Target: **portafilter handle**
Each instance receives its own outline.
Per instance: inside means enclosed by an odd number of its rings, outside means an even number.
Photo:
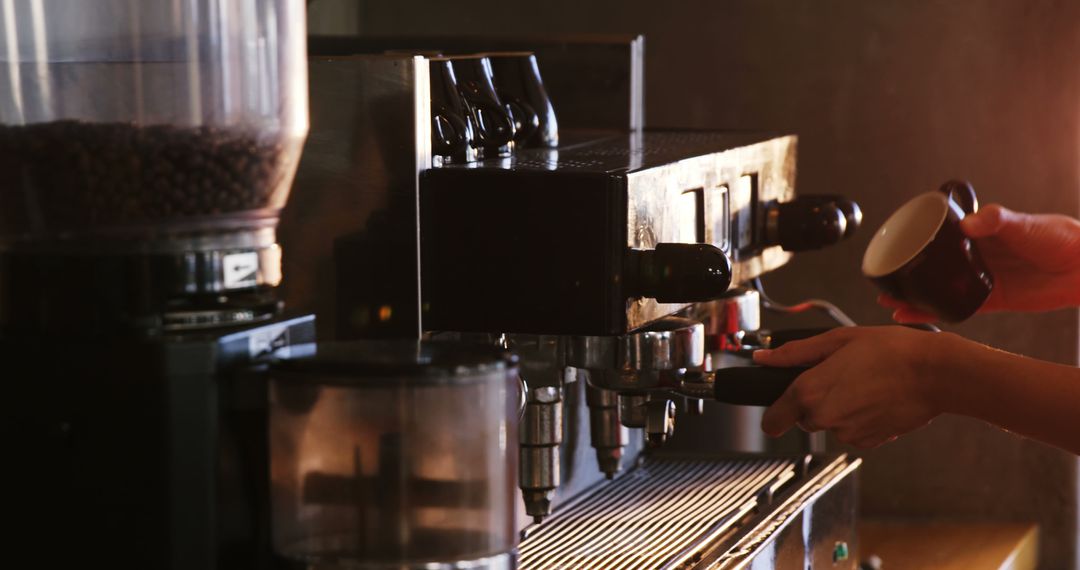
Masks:
[[[799,375],[806,371],[808,367],[771,367],[751,365],[751,366],[726,367],[710,372],[687,372],[684,385],[687,390],[679,390],[685,395],[696,397],[706,397],[710,395],[719,402],[738,405],[768,407],[778,400]]]
[[[808,369],[808,367],[770,367],[753,365],[749,366],[721,368],[713,372],[713,386],[714,396],[717,401],[731,404],[768,407],[779,399],[796,378]]]

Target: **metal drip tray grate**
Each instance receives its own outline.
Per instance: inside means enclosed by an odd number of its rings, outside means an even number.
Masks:
[[[555,569],[641,569],[676,568],[690,561],[715,539],[732,530],[744,516],[754,510],[760,495],[776,490],[796,474],[796,462],[789,459],[761,458],[723,459],[680,459],[663,458],[649,460],[614,482],[600,485],[579,499],[564,506],[520,544],[519,567],[526,570]]]

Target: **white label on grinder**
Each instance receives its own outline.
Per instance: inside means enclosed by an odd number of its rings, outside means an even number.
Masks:
[[[259,257],[257,252],[244,252],[225,255],[223,259],[223,285],[225,289],[232,289],[256,286],[258,282]]]
[[[288,357],[289,335],[289,329],[286,325],[279,328],[264,328],[253,331],[249,339],[249,355],[252,360],[256,360],[276,354],[283,357]]]

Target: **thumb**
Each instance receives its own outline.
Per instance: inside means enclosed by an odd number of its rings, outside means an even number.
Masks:
[[[753,363],[769,366],[783,367],[798,366],[813,366],[821,362],[848,342],[854,333],[855,327],[841,327],[816,336],[801,340],[787,342],[778,348],[770,350],[758,350],[753,353]]]
[[[1076,260],[1080,255],[1080,220],[1060,214],[1031,214],[1016,212],[996,204],[991,204],[961,221],[961,228],[968,237],[978,239],[991,237],[1012,255],[1032,262],[1044,270],[1061,271],[1063,267],[1075,267]]]
[[[997,204],[991,204],[979,209],[976,213],[966,216],[961,222],[961,228],[968,237],[976,239],[988,237],[998,234],[1009,222],[1015,222],[1018,217],[1016,213]]]

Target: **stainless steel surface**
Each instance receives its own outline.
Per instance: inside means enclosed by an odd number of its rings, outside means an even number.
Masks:
[[[560,386],[541,386],[527,389],[528,395],[520,426],[519,483],[522,492],[526,513],[538,522],[551,513],[551,502],[554,491],[560,483],[559,445],[562,441],[563,420],[562,415],[562,394]]]
[[[534,527],[519,548],[520,569],[573,569],[775,568],[854,569],[855,557],[833,563],[832,552],[838,541],[857,547],[854,523],[856,473],[862,461],[841,456],[769,457],[674,457],[652,456],[613,483],[598,485],[572,502],[539,527]]]
[[[542,411],[548,409],[558,410],[556,404],[561,403],[562,399],[560,387],[549,386],[527,390],[526,406],[521,425],[524,434],[528,434],[523,440],[527,439],[530,444],[543,445],[558,444],[561,440],[561,416],[558,412],[548,413]]]
[[[523,541],[519,550],[519,568],[535,570],[552,568],[599,569],[648,569],[681,567],[713,541],[736,526],[742,518],[758,507],[758,498],[762,488],[782,485],[796,476],[796,463],[788,459],[650,459],[611,484],[602,484],[560,511]]]
[[[647,395],[641,394],[619,394],[618,399],[620,420],[623,426],[630,428],[646,428],[647,416],[646,406],[648,401]]]
[[[277,235],[289,250],[284,257],[282,297],[290,310],[318,315],[320,338],[393,337],[419,337],[421,332],[417,220],[418,173],[430,165],[430,116],[428,63],[424,58],[402,55],[313,58],[309,59],[311,131],[295,178],[293,197],[283,211]]]
[[[649,400],[646,406],[646,422],[645,429],[647,441],[650,446],[660,446],[673,434],[675,426],[675,403],[671,400],[663,398]]]
[[[560,465],[560,446],[563,434],[563,386],[576,378],[573,370],[564,365],[564,337],[549,335],[504,335],[506,346],[521,356],[520,374],[527,394],[519,432],[520,455],[519,482],[527,515],[538,521],[550,514],[554,492],[561,482]]]
[[[783,136],[721,152],[681,161],[676,165],[628,174],[628,193],[627,246],[633,248],[650,249],[663,242],[696,242],[698,228],[704,228],[704,241],[734,253],[732,283],[742,283],[781,266],[792,256],[776,246],[746,255],[739,234],[753,218],[756,205],[774,200],[789,201],[794,195],[796,137]],[[685,307],[677,304],[659,304],[653,298],[628,301],[628,326],[633,329]],[[672,145],[681,137],[707,137],[702,133],[669,134]],[[700,208],[690,202],[690,192],[701,194],[692,198],[702,201]],[[695,220],[695,211],[704,213],[705,220]],[[687,203],[686,208],[673,208],[669,205]]]
[[[701,365],[704,357],[704,330],[701,324],[687,319],[668,317],[654,323],[644,330],[620,336],[588,336],[570,337],[567,344],[567,363],[571,366],[591,370],[640,371],[670,370]]]
[[[566,379],[566,360],[565,337],[554,335],[509,334],[502,337],[507,348],[522,356],[522,373],[530,387],[557,385]]]
[[[590,423],[590,442],[596,452],[597,462],[602,471],[609,480],[620,470],[623,451],[629,436],[627,428],[620,423],[618,397],[616,392],[586,385],[586,401],[588,408]]]
[[[712,381],[713,375],[706,373],[694,373],[687,376],[673,391],[692,400],[700,401],[710,399],[714,397],[714,385]]]
[[[857,476],[862,460],[840,456],[801,477],[798,487],[773,493],[768,516],[760,517],[746,525],[726,543],[719,544],[709,552],[703,553],[701,562],[695,567],[699,570],[731,570],[757,568],[855,569],[857,565],[858,537],[856,530],[857,504]],[[841,542],[847,544],[850,555],[845,559],[837,559],[834,555],[836,545]]]
[[[761,300],[758,292],[752,289],[740,288],[730,291],[728,295],[716,302],[721,308],[721,314],[724,318],[724,323],[715,323],[727,330],[746,332],[759,330],[761,326]]]
[[[563,394],[564,425],[563,442],[560,446],[560,473],[561,483],[552,498],[552,508],[554,513],[559,513],[563,506],[594,486],[607,480],[598,462],[596,450],[590,445],[590,418],[587,405],[587,382],[579,381],[565,386]],[[627,436],[620,463],[623,472],[633,468],[645,444],[643,430],[639,429],[626,429]],[[519,519],[521,529],[539,527],[529,524],[531,520],[522,512]]]

